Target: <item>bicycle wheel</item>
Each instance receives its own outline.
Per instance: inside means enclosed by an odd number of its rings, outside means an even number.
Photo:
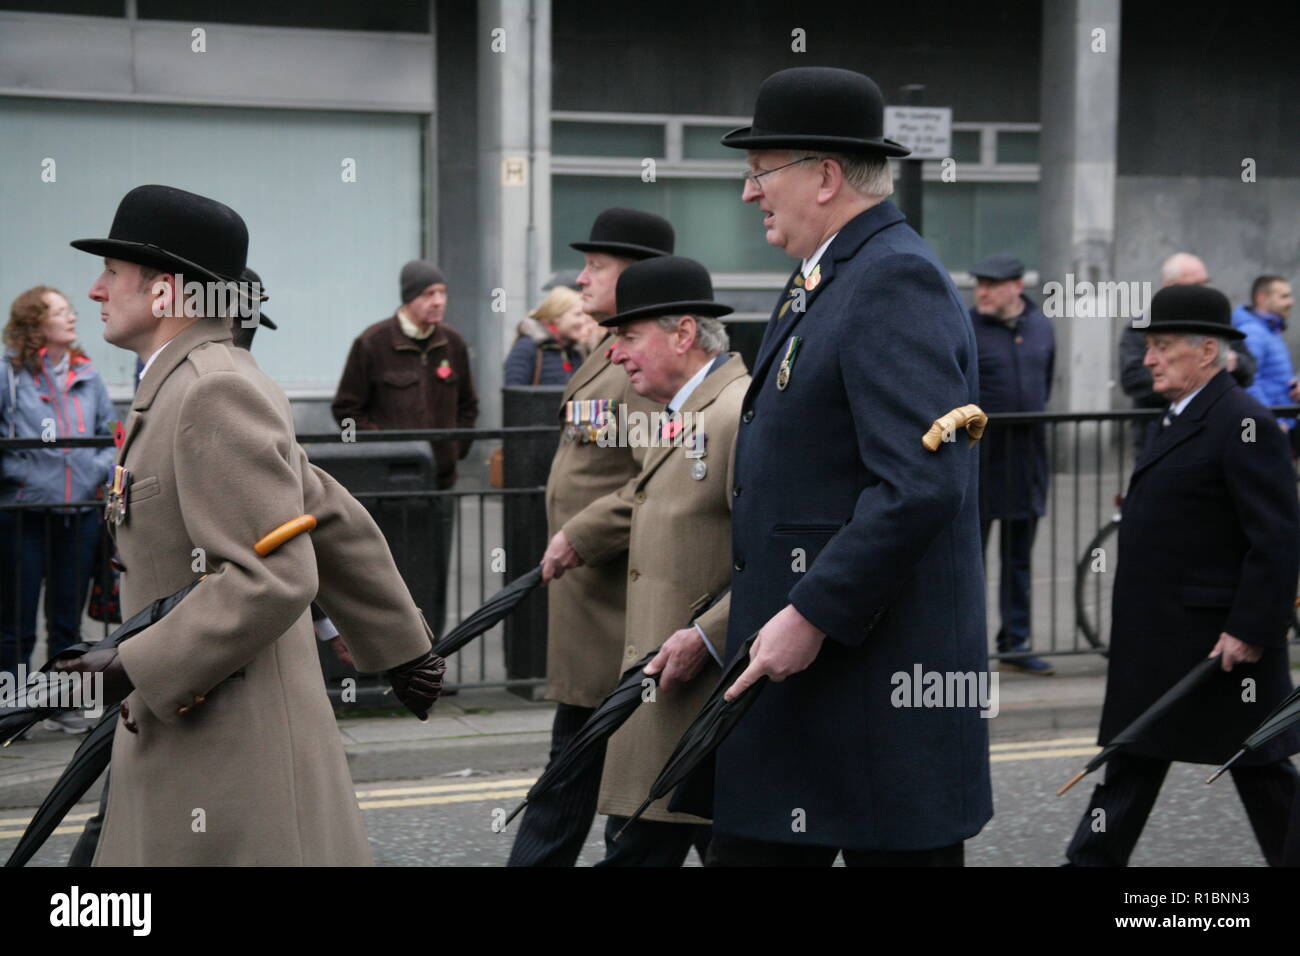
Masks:
[[[1111,624],[1111,599],[1117,562],[1118,531],[1120,519],[1116,517],[1100,529],[1084,550],[1076,569],[1075,594],[1076,620],[1078,628],[1092,647],[1105,652]]]

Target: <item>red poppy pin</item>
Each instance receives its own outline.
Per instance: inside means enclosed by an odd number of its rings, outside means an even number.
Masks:
[[[124,443],[125,437],[125,430],[123,421],[119,421],[115,424],[114,433],[114,444],[116,448],[120,449]]]
[[[448,360],[447,359],[443,359],[437,368],[435,374],[441,379],[446,379],[450,377],[452,373],[452,369]]]

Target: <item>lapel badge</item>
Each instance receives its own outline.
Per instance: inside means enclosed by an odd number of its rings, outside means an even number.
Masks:
[[[809,292],[815,290],[821,281],[821,277],[820,262],[813,269],[806,279],[803,287]]]
[[[786,350],[779,367],[776,383],[778,390],[783,391],[787,388],[794,363],[801,344],[801,338],[797,336],[791,336],[787,344]]]

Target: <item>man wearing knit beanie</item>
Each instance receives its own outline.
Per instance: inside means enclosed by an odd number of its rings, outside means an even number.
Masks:
[[[413,260],[402,266],[399,282],[401,305],[393,315],[368,327],[354,340],[331,408],[340,427],[362,429],[472,428],[478,416],[478,401],[472,380],[467,347],[462,337],[444,322],[448,300],[446,279],[436,264],[425,260]],[[429,584],[435,596],[425,615],[436,635],[443,632],[446,586],[455,509],[453,498],[441,497],[432,500],[434,527]],[[432,441],[439,491],[451,488],[457,479],[456,464],[469,453],[469,441]]]

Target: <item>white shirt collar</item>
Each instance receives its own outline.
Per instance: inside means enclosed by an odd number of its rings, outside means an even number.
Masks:
[[[708,358],[705,363],[679,390],[668,404],[668,410],[670,414],[674,414],[682,408],[693,392],[705,378],[714,364],[716,356]]]
[[[838,231],[833,234],[815,251],[811,257],[804,259],[801,268],[801,272],[806,280],[826,250],[838,234]]]
[[[170,339],[152,353],[145,363],[139,374],[137,382],[141,381],[151,365],[171,340]]]
[[[1203,390],[1208,382],[1171,405],[1171,410],[1174,416],[1180,415],[1199,392]]]

